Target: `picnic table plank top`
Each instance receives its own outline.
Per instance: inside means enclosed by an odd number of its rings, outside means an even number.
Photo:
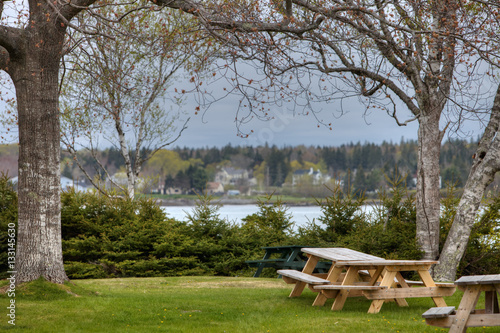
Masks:
[[[302,252],[306,253],[325,259],[331,260],[335,262],[340,261],[355,261],[359,260],[368,261],[374,260],[375,261],[383,261],[384,259],[380,257],[375,256],[360,252],[346,248],[302,248]]]
[[[356,260],[354,261],[339,261],[336,265],[355,266],[400,266],[431,265],[439,263],[438,261],[432,260]]]
[[[485,275],[463,276],[458,279],[455,282],[456,285],[466,285],[487,284],[500,284],[500,274],[495,274],[497,275]]]

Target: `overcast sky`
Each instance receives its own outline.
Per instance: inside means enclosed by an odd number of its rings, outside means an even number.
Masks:
[[[308,145],[319,146],[338,146],[349,143],[366,142],[379,144],[384,141],[398,143],[403,139],[416,139],[418,126],[417,121],[402,127],[398,126],[394,120],[382,111],[374,112],[363,118],[364,109],[363,105],[354,104],[350,106],[349,112],[340,117],[335,117],[336,106],[331,104],[319,105],[320,112],[317,117],[332,125],[332,130],[323,126],[318,127],[318,122],[313,115],[294,115],[286,110],[278,108],[272,108],[276,118],[268,121],[253,120],[245,126],[245,130],[254,131],[248,138],[244,139],[237,136],[237,130],[234,120],[238,103],[234,99],[220,102],[207,111],[204,115],[191,113],[191,119],[186,130],[174,145],[182,147],[210,147],[215,146],[219,147],[229,144],[258,146],[266,143],[280,147],[285,146]],[[465,127],[467,134],[475,138],[481,133],[480,127],[476,122]],[[188,102],[184,108],[194,110],[194,105]],[[455,138],[457,134],[447,133]],[[445,136],[445,140],[449,137]]]
[[[365,142],[379,144],[384,141],[398,143],[402,140],[416,139],[418,124],[414,122],[402,127],[398,126],[394,120],[381,110],[375,111],[364,117],[364,105],[354,102],[350,105],[344,105],[344,109],[347,113],[338,117],[339,107],[334,104],[320,104],[316,105],[318,119],[331,124],[332,130],[324,126],[318,126],[318,120],[312,115],[294,115],[285,108],[271,107],[272,112],[276,118],[268,121],[262,121],[255,119],[246,124],[243,128],[246,132],[254,131],[249,137],[244,139],[237,136],[238,131],[234,122],[238,104],[238,97],[224,99],[218,102],[205,112],[201,112],[196,115],[194,113],[197,104],[189,98],[182,107],[190,118],[187,128],[176,142],[167,148],[180,147],[220,147],[230,144],[234,146],[240,145],[263,146],[267,142],[270,146],[275,145],[279,147],[303,145],[310,146],[339,146],[343,144]],[[449,131],[444,141],[450,136],[463,138],[476,137],[482,133],[481,127],[476,123],[471,123],[465,127],[466,134],[458,135]],[[401,107],[400,121],[408,119],[403,117],[405,109]]]

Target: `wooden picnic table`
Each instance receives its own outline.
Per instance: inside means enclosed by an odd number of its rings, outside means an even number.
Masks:
[[[429,272],[430,267],[438,261],[409,260],[389,260],[345,248],[305,248],[301,250],[307,254],[309,258],[302,272],[290,270],[279,270],[286,283],[296,283],[289,297],[299,297],[307,284],[311,290],[319,292],[313,304],[319,306],[324,305],[327,299],[336,298],[331,310],[341,310],[348,296],[364,296],[369,299],[373,300],[368,313],[378,313],[385,301],[394,300],[401,306],[407,306],[406,298],[419,297],[431,297],[437,307],[447,306],[442,296],[449,296],[453,294],[456,286],[450,283],[444,284],[435,284]],[[312,276],[313,269],[319,261],[324,259],[332,261],[332,265],[328,273],[325,277]],[[415,271],[420,275],[422,287],[411,288],[411,286],[419,283],[408,283],[401,274],[402,271]],[[368,278],[363,279],[363,272],[367,272]]]
[[[367,313],[378,313],[385,301],[394,300],[400,306],[409,306],[405,298],[410,298],[431,297],[437,307],[446,307],[446,303],[442,296],[452,296],[456,288],[454,284],[450,283],[435,283],[429,272],[431,266],[437,264],[437,261],[427,260],[376,260],[374,261],[347,261],[337,262],[328,274],[332,274],[332,280],[342,270],[346,270],[347,272],[340,286],[317,286],[314,288],[322,290],[322,298],[315,300],[316,305],[323,305],[326,298],[336,297],[331,310],[342,310],[347,297],[352,289],[361,289],[363,296],[373,301]],[[360,270],[368,270],[371,276],[367,286],[354,287],[354,282]],[[412,287],[412,285],[419,284],[412,281],[408,282],[404,278],[400,273],[404,271],[416,271],[421,279],[422,287]]]
[[[475,276],[463,276],[455,282],[459,289],[463,290],[464,294],[457,310],[455,312],[455,307],[439,308],[432,308],[425,312],[422,316],[426,321],[430,325],[450,328],[449,333],[461,333],[466,332],[467,327],[477,327],[500,326],[500,315],[497,292],[500,292],[500,275],[479,275]],[[485,305],[484,309],[476,309],[477,303],[480,296],[481,292],[485,292]]]
[[[245,262],[251,267],[257,267],[257,269],[253,276],[254,277],[259,277],[265,267],[269,267],[277,269],[289,269],[302,270],[306,264],[307,258],[302,252],[301,250],[305,246],[295,245],[283,245],[281,246],[274,246],[262,247],[265,252],[264,257],[259,260],[249,260]],[[332,264],[326,263],[321,263],[314,269],[318,272],[327,272]]]
[[[289,297],[297,297],[301,295],[306,285],[318,284],[329,284],[338,280],[339,276],[332,280],[331,271],[334,264],[340,261],[355,260],[383,260],[385,259],[346,248],[302,248],[301,251],[305,253],[309,257],[304,267],[301,272],[296,272],[292,270],[281,270],[277,271],[282,275],[285,282],[295,285]],[[322,263],[322,260],[327,260],[331,262],[331,267],[328,274],[324,276],[320,280],[314,279],[314,283],[309,282],[317,265]],[[330,279],[326,278],[330,275]],[[318,292],[318,290],[312,290]]]

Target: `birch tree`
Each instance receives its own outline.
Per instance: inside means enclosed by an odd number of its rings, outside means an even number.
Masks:
[[[69,37],[75,44],[70,54],[65,57],[63,69],[62,118],[63,132],[62,141],[90,182],[103,193],[107,193],[103,181],[97,181],[80,165],[77,152],[82,149],[87,150],[95,160],[99,170],[98,174],[104,174],[106,179],[128,196],[133,199],[143,164],[159,150],[175,142],[186,127],[186,117],[181,120],[180,98],[172,95],[173,91],[172,86],[194,57],[191,55],[201,52],[203,41],[195,41],[188,33],[190,23],[187,17],[175,12],[166,13],[155,11],[145,11],[123,18],[119,24],[127,26],[126,33],[119,38],[107,38],[102,35],[111,35],[113,28],[108,24],[97,23],[96,28],[100,31],[101,35],[91,36],[76,32]],[[107,145],[112,145],[120,151],[124,161],[127,185],[120,184],[109,174],[105,164],[99,158],[98,150],[102,145],[102,140]],[[100,15],[108,17],[117,14],[116,8],[112,13],[109,8],[99,9]],[[85,15],[79,20],[84,21],[89,19]],[[130,8],[124,7],[124,12]]]

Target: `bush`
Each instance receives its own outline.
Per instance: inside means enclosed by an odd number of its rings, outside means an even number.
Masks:
[[[62,210],[63,256],[65,261],[68,277],[73,278],[126,276],[143,276],[176,275],[185,268],[192,270],[193,266],[192,260],[188,260],[190,264],[177,266],[177,270],[165,264],[167,258],[177,255],[175,251],[168,253],[159,253],[157,249],[164,240],[164,235],[169,232],[177,226],[177,222],[167,218],[165,213],[153,200],[146,198],[140,198],[135,200],[113,197],[109,197],[70,190],[62,193]],[[165,258],[155,257],[162,254]]]
[[[345,193],[339,188],[335,188],[330,196],[323,201],[317,201],[324,215],[318,219],[323,225],[319,225],[314,222],[303,228],[299,228],[299,238],[302,242],[313,246],[330,247],[345,247],[389,259],[419,259],[421,255],[416,242],[416,218],[414,197],[408,194],[404,182],[404,177],[395,174],[394,179],[387,179],[392,186],[389,191],[381,191],[379,195],[380,204],[375,207],[375,213],[368,217],[362,210],[365,200],[363,195],[352,196],[349,187]]]
[[[245,261],[262,255],[260,247],[266,244],[269,233],[265,233],[264,237],[249,233],[246,229],[219,217],[218,206],[211,203],[212,198],[207,196],[200,197],[192,212],[188,216],[188,222],[182,222],[167,218],[162,209],[151,200],[143,198],[134,200],[102,197],[91,194],[69,191],[63,193],[62,223],[63,229],[63,253],[68,276],[72,278],[88,278],[136,276],[201,275],[222,275],[251,274]]]
[[[287,208],[279,197],[273,203],[272,200],[273,193],[262,199],[258,199],[258,212],[243,218],[242,231],[249,237],[260,239],[262,246],[266,246],[283,245],[290,242],[293,238],[293,226],[292,217]]]
[[[371,254],[389,259],[420,259],[422,255],[416,240],[416,218],[415,197],[408,192],[405,182],[405,176],[395,173],[391,178],[387,177],[387,182],[391,185],[389,191],[379,191],[379,205],[375,206],[375,211],[372,217],[372,222],[366,225],[356,234],[352,234],[348,242],[352,246],[363,252],[368,252]]]

